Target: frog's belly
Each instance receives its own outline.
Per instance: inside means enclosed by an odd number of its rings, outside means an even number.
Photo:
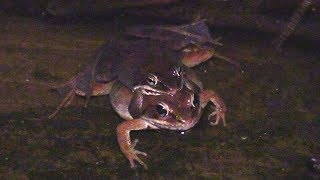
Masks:
[[[128,110],[129,105],[132,97],[132,91],[121,84],[121,83],[118,82],[113,85],[113,86],[110,93],[110,101],[113,108],[121,118],[128,120],[133,118],[130,114]]]

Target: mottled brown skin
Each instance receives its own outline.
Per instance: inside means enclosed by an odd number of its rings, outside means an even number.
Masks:
[[[112,105],[115,110],[123,119],[128,120],[117,126],[117,135],[119,144],[122,151],[126,156],[130,162],[132,168],[136,167],[134,161],[138,162],[146,168],[148,168],[137,155],[139,154],[146,155],[145,153],[135,150],[134,147],[136,143],[132,144],[130,137],[130,131],[136,130],[151,129],[185,130],[194,126],[199,121],[201,110],[199,97],[194,104],[194,93],[185,87],[174,95],[168,95],[150,96],[146,95],[141,103],[141,111],[143,112],[140,117],[134,118],[131,116],[128,108],[133,94],[131,91],[120,83],[116,83],[113,87],[110,93],[110,100]],[[159,105],[162,105],[168,109],[163,113],[157,111],[157,107],[163,107]]]
[[[137,156],[140,154],[145,155],[147,154],[134,149],[137,141],[132,144],[130,137],[130,132],[135,130],[154,129],[186,130],[194,126],[201,116],[201,110],[206,106],[208,102],[212,102],[215,106],[215,111],[210,114],[208,118],[211,120],[213,116],[216,116],[215,120],[210,122],[211,125],[218,125],[221,119],[225,127],[226,125],[226,120],[225,116],[227,111],[225,104],[218,94],[211,90],[204,90],[201,82],[194,72],[190,69],[187,69],[185,73],[185,78],[201,90],[195,95],[196,90],[186,82],[181,90],[172,95],[168,94],[155,96],[151,95],[143,95],[142,99],[139,99],[132,104],[132,98],[135,93],[118,81],[114,81],[107,83],[95,83],[93,86],[93,90],[92,95],[97,96],[110,94],[110,99],[114,109],[123,119],[128,120],[120,124],[117,128],[117,134],[118,140],[121,150],[129,160],[132,168],[136,167],[134,161],[136,161],[147,169],[147,165]],[[155,107],[160,102],[165,102],[175,116],[172,116],[165,118],[158,116],[154,116],[156,110]],[[194,103],[196,106],[195,111],[190,111],[190,103],[194,97],[199,97],[199,102]],[[141,113],[138,113],[138,117],[133,116],[130,112],[129,107],[131,104]],[[78,90],[74,92],[81,96],[86,96],[85,92]],[[68,105],[71,101],[68,102],[63,105]]]
[[[132,168],[136,167],[134,160],[136,161],[147,169],[147,165],[137,156],[140,154],[146,156],[146,153],[136,150],[135,148],[137,141],[132,144],[130,137],[130,132],[135,130],[154,129],[185,130],[192,128],[200,119],[202,110],[210,100],[215,104],[219,104],[214,112],[211,113],[209,117],[216,115],[216,121],[212,125],[218,124],[220,119],[222,119],[225,126],[225,118],[226,108],[220,97],[210,90],[205,90],[201,92],[200,96],[196,94],[191,90],[185,87],[174,95],[144,96],[143,100],[138,102],[142,113],[139,117],[134,118],[132,117],[128,108],[133,95],[132,91],[121,84],[116,82],[110,93],[110,100],[114,110],[124,119],[127,120],[117,126],[117,134],[118,142],[122,151],[128,159]],[[159,112],[159,107],[165,107],[166,110],[164,114],[161,108]]]
[[[184,47],[179,50],[163,47],[164,43],[154,44],[154,40],[143,40],[141,41],[135,41],[133,46],[125,43],[120,49],[125,51],[111,51],[113,48],[107,48],[102,51],[98,55],[99,60],[96,64],[58,88],[58,90],[65,91],[65,89],[71,89],[63,101],[49,118],[51,118],[62,108],[70,104],[75,94],[88,97],[93,96],[110,95],[110,99],[114,109],[123,119],[128,120],[120,124],[117,128],[118,141],[122,151],[126,156],[130,162],[132,168],[135,167],[134,161],[137,161],[146,168],[148,168],[138,156],[138,154],[147,155],[144,153],[134,149],[136,142],[131,144],[130,135],[130,131],[148,129],[157,129],[186,130],[194,126],[200,117],[202,108],[206,106],[208,102],[212,102],[216,107],[215,111],[209,115],[209,119],[216,115],[215,121],[210,123],[212,125],[217,125],[221,119],[226,127],[225,115],[227,110],[225,104],[218,94],[211,90],[204,90],[202,84],[197,76],[187,67],[192,67],[207,60],[212,56],[213,50],[204,46],[200,46],[193,44]],[[150,73],[157,76],[159,82],[162,82],[162,86],[152,86],[149,82],[149,77]],[[159,116],[159,103],[167,108],[170,113],[164,117]],[[110,56],[114,58],[111,64],[107,61],[99,61],[102,59]],[[184,41],[178,42],[182,39],[173,39],[179,45],[184,44]],[[124,61],[119,61],[118,57],[126,57]],[[198,103],[191,104],[197,98]],[[163,54],[167,54],[164,56],[159,56]]]
[[[115,42],[111,41],[102,48],[96,58],[96,62],[89,66],[83,71],[66,83],[60,86],[54,88],[61,94],[65,94],[65,97],[63,101],[49,117],[49,119],[53,118],[60,110],[62,108],[67,106],[73,99],[76,94],[82,96],[84,93],[87,98],[87,103],[91,96],[107,95],[109,90],[104,90],[104,88],[111,88],[112,84],[109,83],[117,80],[136,93],[150,95],[173,94],[180,90],[183,84],[182,68],[181,57],[179,53],[160,45],[156,42],[151,40],[137,40],[135,41],[125,41]]]
[[[199,50],[195,47],[193,47],[181,52],[172,51],[164,47],[158,46],[156,42],[147,40],[137,41],[131,43],[122,41],[119,55],[125,60],[120,61],[118,57],[113,59],[116,63],[112,61],[100,61],[96,64],[97,68],[93,67],[89,68],[85,71],[76,76],[66,83],[58,87],[54,87],[59,91],[67,91],[64,89],[69,89],[69,91],[62,102],[49,117],[49,119],[53,118],[60,110],[61,108],[66,107],[70,104],[76,94],[82,96],[84,93],[87,99],[91,96],[97,96],[106,95],[109,93],[108,89],[111,89],[113,80],[118,80],[126,86],[136,93],[147,95],[174,94],[181,89],[184,83],[188,81],[183,74],[188,68],[196,65],[210,58],[212,53],[210,50]],[[110,52],[109,54],[109,50],[97,56],[100,58],[108,58],[104,56],[116,56]],[[158,79],[156,84],[150,84],[150,76],[154,76]],[[89,70],[94,68],[94,73]],[[112,71],[117,71],[114,73],[108,73]],[[197,92],[196,88],[190,88],[194,90]]]
[[[157,95],[162,94],[170,93],[174,94],[177,90],[181,89],[182,82],[182,78],[179,73],[182,66],[180,53],[169,48],[163,44],[158,43],[158,41],[145,39],[133,40],[120,39],[114,43],[114,47],[107,44],[105,49],[102,50],[99,60],[95,69],[95,80],[98,82],[105,83],[115,79],[118,80],[130,89],[135,91],[140,90],[150,90],[157,94]]]
[[[61,94],[65,94],[65,97],[62,102],[57,108],[49,117],[49,119],[53,118],[62,108],[70,104],[76,94],[86,94],[86,106],[91,96],[105,95],[109,92],[103,90],[99,93],[94,92],[99,84],[107,84],[115,80],[118,80],[130,89],[136,93],[133,99],[142,95],[175,94],[184,85],[198,93],[199,89],[190,81],[184,77],[184,72],[188,67],[192,67],[201,63],[209,59],[214,53],[213,45],[221,45],[219,39],[213,40],[210,35],[209,30],[203,20],[190,24],[178,26],[141,26],[129,28],[126,32],[127,35],[139,37],[139,40],[113,39],[109,40],[105,45],[101,47],[94,61],[82,72],[63,85],[54,88]]]
[[[193,67],[206,61],[212,57],[214,53],[214,50],[209,48],[201,48],[194,46],[190,47],[189,47],[182,50],[182,63],[188,67]]]
[[[223,44],[219,42],[221,38],[212,39],[210,32],[207,25],[206,26],[205,20],[197,21],[186,25],[158,26],[136,26],[130,27],[126,29],[126,35],[133,36],[146,39],[157,40],[159,44],[164,44],[168,47],[173,50],[179,51],[181,55],[181,59],[183,64],[188,67],[193,67],[213,57],[224,60],[234,65],[239,66],[239,63],[227,57],[216,52],[215,49],[218,46],[222,46]]]

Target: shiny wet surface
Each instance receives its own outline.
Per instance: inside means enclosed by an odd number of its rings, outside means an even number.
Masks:
[[[112,109],[108,97],[93,98],[88,108],[84,108],[84,99],[77,97],[70,107],[63,109],[57,117],[49,121],[41,118],[51,113],[63,98],[50,91],[50,86],[62,83],[83,69],[97,49],[116,29],[112,23],[99,24],[95,23],[59,24],[52,24],[28,18],[1,16],[0,21],[1,25],[0,58],[0,173],[6,177],[53,178],[74,178],[80,176],[86,178],[108,177],[113,178],[145,178],[236,177],[240,176],[249,177],[271,176],[300,177],[304,176],[319,177],[319,171],[313,167],[311,159],[320,157],[319,115],[320,107],[319,85],[320,79],[320,55],[315,45],[308,47],[309,41],[290,41],[285,44],[282,55],[276,54],[268,45],[274,36],[237,30],[217,30],[217,34],[223,36],[224,46],[218,49],[220,53],[239,61],[242,67],[238,68],[221,60],[213,58],[208,62],[194,68],[203,81],[205,88],[210,88],[218,92],[225,101],[228,108],[227,127],[220,125],[212,127],[206,119],[208,107],[198,125],[187,132],[165,131],[141,131],[132,133],[132,139],[140,139],[136,149],[146,152],[148,156],[142,158],[149,167],[148,172],[139,167],[136,171],[130,170],[129,163],[120,150],[116,138],[116,126],[122,121]]]

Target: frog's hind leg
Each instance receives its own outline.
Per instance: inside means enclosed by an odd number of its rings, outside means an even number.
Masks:
[[[75,96],[76,95],[83,96],[83,97],[87,96],[87,93],[75,87],[75,85],[73,85],[73,81],[76,79],[73,79],[61,86],[56,88],[56,89],[60,94],[64,92],[66,88],[71,88],[71,90],[67,93],[65,97],[56,109],[52,114],[47,117],[50,119],[51,119],[64,107],[65,107],[69,106],[72,102]],[[93,88],[92,94],[89,96],[98,96],[107,95],[109,94],[111,89],[114,82],[115,81],[110,81],[112,82],[104,83],[94,83]]]
[[[63,107],[68,107],[66,106],[70,105],[73,100],[76,93],[75,94],[75,89],[72,89],[66,96],[59,105],[53,113],[48,116],[48,119],[52,119]]]
[[[51,119],[56,116],[57,113],[64,107],[66,107],[70,105],[74,98],[77,93],[76,92],[77,88],[76,87],[79,82],[79,75],[76,76],[72,78],[72,79],[61,85],[52,87],[52,89],[57,91],[59,94],[63,96],[64,94],[64,98],[60,104],[56,107],[55,111],[48,116],[48,119]]]
[[[99,96],[108,95],[110,92],[113,85],[115,81],[110,81],[112,82],[104,83],[95,83],[93,87],[93,91],[92,96]]]

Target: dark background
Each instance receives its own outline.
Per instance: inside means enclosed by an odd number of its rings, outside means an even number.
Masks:
[[[319,178],[320,144],[319,132],[320,128],[319,116],[320,106],[320,62],[319,43],[320,39],[319,2],[314,0],[302,15],[302,20],[295,31],[277,48],[276,40],[286,29],[291,17],[301,6],[302,1],[290,0],[279,1],[275,0],[239,0],[163,1],[159,0],[111,1],[86,0],[78,1],[11,1],[0,1],[0,178],[36,179],[51,178],[132,178],[136,179],[145,178],[191,178],[279,177],[300,177]],[[108,96],[93,98],[88,108],[84,108],[84,99],[77,97],[70,107],[63,109],[59,115],[52,120],[42,119],[52,112],[62,99],[55,92],[49,91],[51,86],[63,83],[82,70],[88,64],[98,48],[112,35],[121,35],[125,27],[135,25],[180,24],[192,22],[201,19],[206,19],[213,37],[222,36],[224,46],[217,48],[218,52],[240,63],[238,67],[216,58],[194,68],[207,88],[217,91],[225,101],[228,108],[227,120],[228,126],[209,126],[207,119],[208,107],[198,125],[184,134],[168,131],[142,131],[132,133],[132,139],[139,138],[137,149],[148,153],[148,157],[141,157],[149,167],[148,171],[141,169],[131,170],[127,160],[120,150],[116,138],[116,126],[123,120],[112,110]]]

